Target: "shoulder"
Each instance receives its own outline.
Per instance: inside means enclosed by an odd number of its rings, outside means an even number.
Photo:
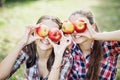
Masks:
[[[105,52],[108,52],[112,54],[112,55],[116,55],[120,54],[120,42],[118,41],[102,41],[102,46]]]
[[[120,47],[120,41],[102,41],[102,46],[107,46],[116,47]]]
[[[16,62],[22,62],[27,60],[28,58],[27,52],[26,54],[22,49],[19,53],[18,58],[17,56]]]

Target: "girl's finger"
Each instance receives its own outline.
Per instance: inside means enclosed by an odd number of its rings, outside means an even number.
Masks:
[[[33,41],[40,39],[40,37],[36,36],[37,37],[33,37]]]
[[[87,27],[91,34],[93,32],[92,27],[89,22],[88,24],[87,22]]]
[[[37,36],[30,35],[28,42],[28,44],[36,40],[41,39],[41,37]]]
[[[60,29],[61,35],[62,33],[62,38],[66,38],[65,37],[62,31]]]
[[[40,22],[39,24],[37,24],[33,27],[38,28],[40,26]]]
[[[28,27],[26,27],[25,35],[28,36],[30,32],[30,28]]]
[[[35,36],[39,38],[39,39],[43,39],[43,37],[41,37],[36,34]]]
[[[49,41],[53,46],[54,48],[56,44],[52,41],[51,42],[51,38],[50,40],[47,36],[47,38]]]
[[[61,43],[65,41],[67,38],[66,36],[65,38],[65,36],[61,30],[60,31],[62,35],[62,37],[60,41]]]

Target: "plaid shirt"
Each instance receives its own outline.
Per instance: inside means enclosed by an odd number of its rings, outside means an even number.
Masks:
[[[24,80],[47,80],[47,77],[44,78],[40,77],[40,74],[38,68],[38,58],[35,63],[32,67],[28,68],[26,68],[25,75],[25,76]],[[10,78],[16,71],[16,70],[20,68],[21,64],[26,63],[26,62],[28,58],[28,56],[25,52],[21,51],[19,54],[18,58],[17,58],[12,70],[9,76],[7,77]]]
[[[26,68],[25,72],[25,76],[24,80],[48,80],[48,77],[49,75],[44,78],[42,77],[40,77],[40,73],[38,67],[38,59],[37,57],[36,62],[32,67],[28,68]],[[72,60],[73,62],[72,57],[70,53],[69,55],[66,49],[65,54],[63,58],[62,65],[64,66],[60,67],[63,69],[61,71],[62,75],[60,75],[60,80],[65,80],[66,77],[66,80],[67,80],[67,77],[69,76],[67,76],[70,70],[72,66]],[[18,70],[23,63],[27,63],[26,62],[28,58],[28,56],[25,52],[21,51],[20,50],[19,56],[17,58],[12,70],[10,74],[7,78],[8,79]],[[67,71],[68,69],[69,71]]]
[[[117,68],[116,68],[118,56],[120,53],[120,42],[114,41],[104,41],[103,40],[102,45],[104,51],[103,58],[101,62],[100,68],[100,72],[99,79],[102,80],[115,80],[116,78],[116,76]],[[85,78],[88,68],[90,54],[85,57],[87,58],[84,58],[83,54],[78,45],[76,44],[72,47],[72,51],[71,54],[72,52],[73,62],[72,67],[68,76],[68,80],[85,80]],[[92,50],[93,44],[91,47],[91,52]]]
[[[70,47],[71,51],[70,53],[72,54],[69,54],[69,51],[66,50],[65,52],[66,54],[64,55],[62,64],[63,66],[61,68],[60,80],[84,80],[87,72],[88,68],[89,59],[90,55],[86,56],[86,58],[84,58],[83,54],[78,45],[76,44],[72,44]],[[102,46],[104,50],[104,53],[103,58],[101,62],[100,76],[100,80],[114,80],[116,79],[116,75],[117,67],[116,69],[118,55],[120,54],[120,42],[114,41],[103,41]],[[38,69],[38,64],[36,60],[36,64],[30,68],[28,69],[26,69],[26,78],[24,79],[31,80],[41,80],[40,77]],[[27,58],[26,54],[23,52],[22,52],[16,61],[12,71],[11,74],[12,75],[20,66]],[[47,80],[47,76],[46,78],[42,79],[43,80]]]

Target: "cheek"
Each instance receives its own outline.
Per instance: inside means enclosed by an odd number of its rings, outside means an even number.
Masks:
[[[35,42],[37,46],[40,42],[40,40],[37,40]]]

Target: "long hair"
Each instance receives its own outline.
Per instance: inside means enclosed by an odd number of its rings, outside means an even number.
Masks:
[[[100,64],[102,57],[103,52],[102,45],[101,41],[95,40],[94,43],[92,51],[90,55],[90,59],[88,68],[88,72],[87,72],[85,80],[99,80],[100,65]],[[79,15],[83,15],[82,16],[87,18],[92,26],[93,23],[94,24],[96,25],[96,29],[94,29],[98,32],[100,32],[100,31],[97,26],[95,21],[94,16],[92,12],[88,10],[81,10],[77,11],[71,14],[71,16],[69,18],[72,16],[77,15],[75,14]]]
[[[32,67],[35,63],[37,58],[36,56],[37,50],[36,43],[35,42],[31,42],[33,43],[29,44],[23,48],[23,51],[25,51],[29,57],[28,58],[26,62],[26,67],[28,68]],[[62,24],[60,20],[60,19],[56,17],[50,16],[45,15],[45,16],[40,17],[40,18],[37,22],[37,24],[45,20],[50,20],[58,24],[58,25],[60,29]],[[47,68],[50,72],[51,66],[53,65],[55,54],[54,56],[54,51],[52,48],[52,51],[47,62]]]

